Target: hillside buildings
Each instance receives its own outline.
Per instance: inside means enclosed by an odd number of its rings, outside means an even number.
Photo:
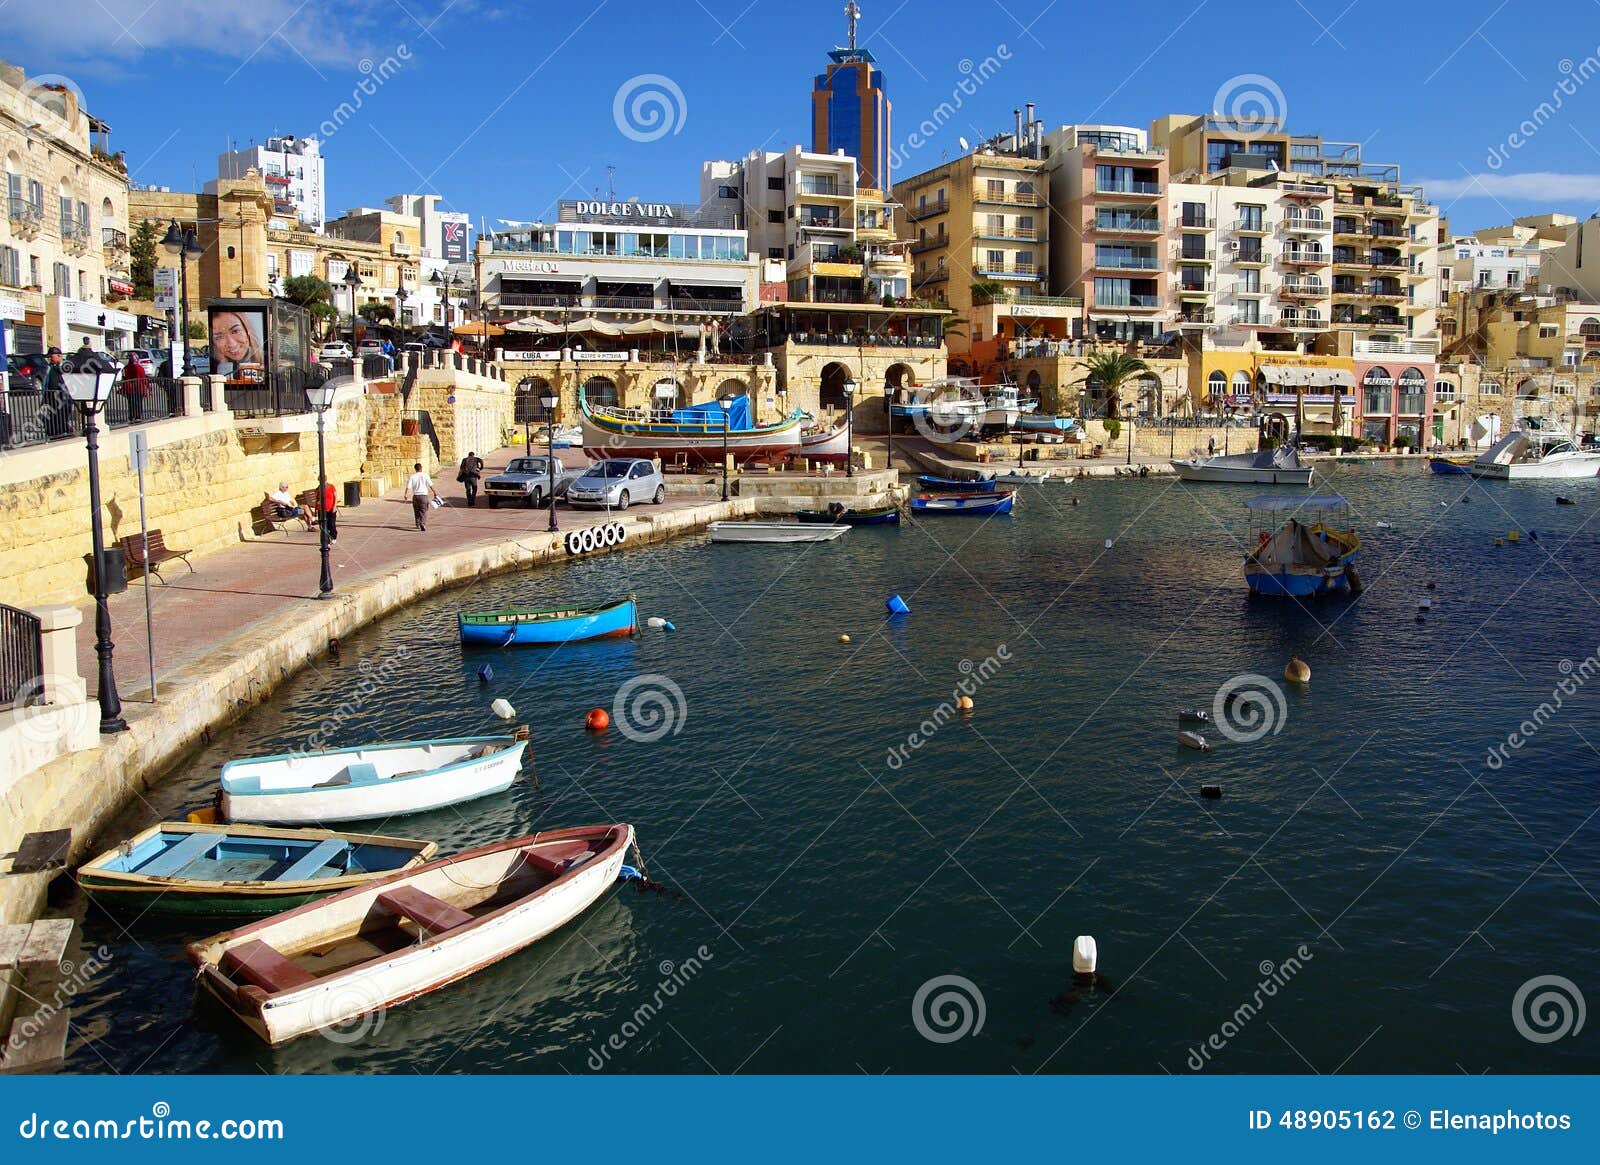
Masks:
[[[239,179],[252,169],[259,173],[273,195],[273,217],[292,219],[312,231],[321,230],[325,222],[326,195],[324,159],[317,139],[282,135],[267,138],[262,144],[225,152],[217,157],[217,180],[206,183],[203,193],[215,194],[218,181]]]

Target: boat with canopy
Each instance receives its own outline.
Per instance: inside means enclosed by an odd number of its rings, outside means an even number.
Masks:
[[[1340,593],[1359,593],[1361,583],[1352,563],[1362,545],[1353,528],[1329,526],[1328,518],[1347,509],[1347,499],[1337,495],[1299,497],[1292,495],[1261,495],[1245,502],[1254,546],[1244,559],[1244,574],[1251,594],[1305,598]]]

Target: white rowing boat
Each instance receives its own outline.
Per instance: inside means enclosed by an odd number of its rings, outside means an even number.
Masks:
[[[616,881],[635,833],[629,824],[614,824],[555,830],[474,849],[192,944],[186,949],[204,987],[259,1037],[275,1045],[397,1005],[457,981],[536,942],[584,912]]]
[[[710,524],[709,528],[711,541],[719,543],[808,543],[826,541],[843,536],[851,528],[846,525],[827,525],[779,522],[737,521],[718,521]]]

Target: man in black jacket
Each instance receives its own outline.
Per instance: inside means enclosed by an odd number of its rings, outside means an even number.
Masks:
[[[485,463],[475,453],[470,451],[460,462],[457,479],[464,486],[466,502],[469,507],[474,506]]]
[[[65,382],[62,350],[54,345],[47,352],[47,363],[41,382],[41,392],[39,422],[43,425],[46,437],[52,439],[71,436],[71,419],[74,406]]]

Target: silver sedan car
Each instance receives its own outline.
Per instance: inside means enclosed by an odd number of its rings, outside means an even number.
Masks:
[[[568,488],[565,496],[568,506],[625,509],[635,502],[651,501],[658,505],[664,503],[666,491],[662,475],[650,460],[631,458],[612,458],[596,462]]]

